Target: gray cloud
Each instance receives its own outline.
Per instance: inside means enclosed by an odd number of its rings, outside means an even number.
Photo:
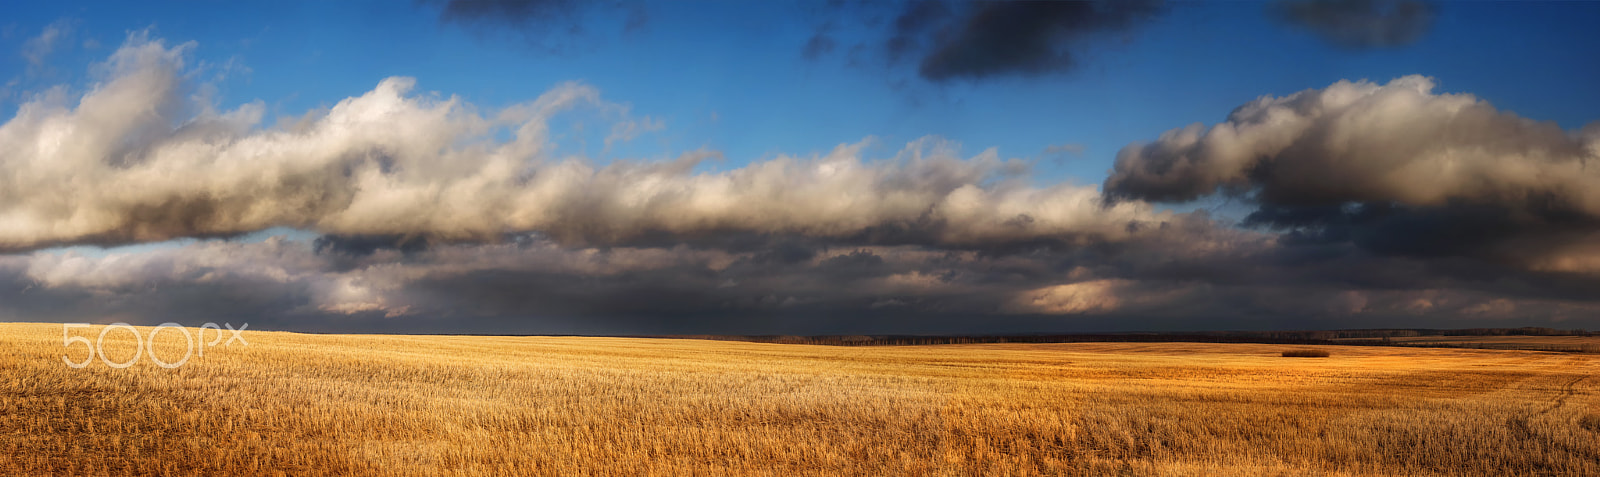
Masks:
[[[1420,39],[1432,25],[1437,9],[1432,3],[1418,0],[1281,0],[1268,6],[1269,16],[1288,25],[1307,30],[1335,45],[1353,49],[1382,48],[1408,45]]]
[[[1383,84],[1342,81],[1321,90],[1310,90],[1283,97],[1265,97],[1235,109],[1224,122],[1208,127],[1199,124],[1169,131],[1152,143],[1131,145],[1119,153],[1114,172],[1104,183],[1109,197],[1182,202],[1214,194],[1244,197],[1260,206],[1245,222],[1288,232],[1286,237],[1298,243],[1352,243],[1375,253],[1419,257],[1460,256],[1489,261],[1524,270],[1592,274],[1600,271],[1600,249],[1593,245],[1600,234],[1600,173],[1587,167],[1600,157],[1600,137],[1595,126],[1574,132],[1498,110],[1469,94],[1435,94],[1430,78],[1409,76]]]
[[[573,0],[445,0],[439,14],[440,23],[460,26],[481,34],[509,33],[532,46],[553,52],[561,52],[571,49],[570,40],[585,35],[585,20],[597,13],[604,15],[620,15],[620,32],[635,31],[647,25],[649,16],[641,2],[589,2]]]

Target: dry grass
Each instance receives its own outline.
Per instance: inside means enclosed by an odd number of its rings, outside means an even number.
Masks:
[[[127,369],[70,369],[63,364],[60,325],[0,324],[0,473],[11,475],[200,474],[239,475],[722,475],[726,474],[997,475],[1600,475],[1598,356],[1517,351],[1341,347],[1338,360],[1282,360],[1281,346],[1228,344],[1009,344],[855,348],[682,340],[514,337],[336,336],[246,332],[251,346],[213,349],[175,370],[143,362]],[[181,355],[182,336],[164,334],[155,351],[168,361]],[[133,348],[124,342],[112,357],[125,360]]]
[[[1321,358],[1330,356],[1330,352],[1322,349],[1299,349],[1295,350],[1288,350],[1281,353],[1282,357]]]
[[[1538,351],[1580,352],[1585,353],[1600,353],[1600,336],[1537,336],[1515,335],[1489,336],[1457,336],[1424,335],[1420,336],[1396,337],[1390,338],[1390,343],[1397,344],[1423,346],[1439,346],[1484,349],[1512,349]],[[1373,341],[1373,338],[1344,338],[1333,341],[1352,342]]]

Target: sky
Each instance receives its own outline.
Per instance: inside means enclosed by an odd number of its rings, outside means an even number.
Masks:
[[[0,17],[0,321],[163,323],[248,322],[252,329],[392,333],[703,334],[994,334],[1066,332],[1539,326],[1600,329],[1600,173],[1586,166],[1600,155],[1600,3],[1353,0],[1038,2],[625,2],[444,0],[413,2],[13,2]]]

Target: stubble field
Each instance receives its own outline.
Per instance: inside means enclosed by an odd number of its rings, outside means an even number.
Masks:
[[[84,344],[64,347],[60,324],[0,324],[0,473],[11,475],[724,475],[729,474],[808,475],[1600,475],[1600,355],[1525,351],[1173,343],[997,344],[884,347],[836,347],[690,340],[558,337],[387,336],[315,335],[246,331],[247,345],[213,346],[175,369],[153,365],[149,352],[170,363],[185,355],[182,334],[164,330],[137,364],[117,370],[97,360],[78,370],[62,362],[86,357]],[[113,362],[125,362],[135,353],[131,334],[119,329],[105,335],[105,352]],[[1328,358],[1284,358],[1289,349],[1327,349]],[[102,329],[97,326],[73,331],[93,341]]]

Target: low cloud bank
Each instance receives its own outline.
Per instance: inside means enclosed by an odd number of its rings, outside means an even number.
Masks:
[[[136,33],[109,58],[96,85],[79,95],[60,87],[36,95],[0,128],[0,319],[160,322],[249,321],[252,327],[325,331],[599,333],[997,333],[1078,331],[1540,325],[1594,326],[1599,279],[1600,181],[1586,165],[1600,153],[1600,128],[1569,131],[1498,110],[1468,94],[1436,94],[1431,79],[1408,76],[1385,84],[1352,82],[1246,103],[1217,125],[1181,128],[1124,149],[1104,187],[1036,184],[1024,163],[987,151],[964,157],[956,145],[932,138],[912,142],[890,158],[864,158],[864,144],[847,144],[813,157],[781,156],[722,171],[701,164],[715,153],[694,151],[673,160],[599,161],[556,153],[555,115],[586,108],[618,123],[661,127],[581,84],[561,85],[530,102],[490,111],[450,96],[414,93],[413,81],[397,77],[326,109],[268,127],[260,102],[225,111],[201,98],[184,67],[193,44],[174,45]],[[1223,194],[1256,207],[1241,228],[1201,213],[1162,212],[1151,202],[1186,202]],[[315,238],[228,239],[274,227],[308,230]],[[87,252],[57,249],[70,244],[121,245],[180,239],[193,242]]]

